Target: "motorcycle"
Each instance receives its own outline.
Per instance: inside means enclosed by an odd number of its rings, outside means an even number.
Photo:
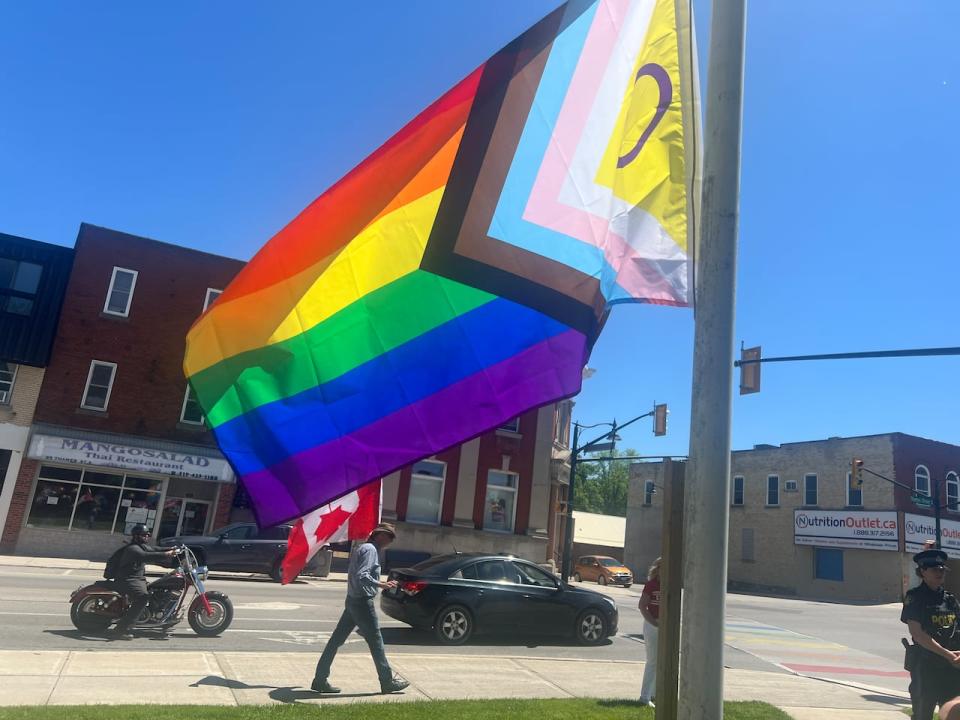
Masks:
[[[199,635],[209,637],[217,636],[228,628],[233,618],[233,606],[228,596],[220,592],[206,590],[204,584],[208,574],[208,567],[198,565],[195,555],[185,545],[176,548],[177,567],[158,579],[148,584],[149,603],[131,629],[169,630],[181,621],[185,611],[191,628]],[[114,581],[103,580],[77,589],[71,596],[71,621],[80,632],[102,633],[129,609],[129,601]],[[195,595],[188,605],[187,597]]]

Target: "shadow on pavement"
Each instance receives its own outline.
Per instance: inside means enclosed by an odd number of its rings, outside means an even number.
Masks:
[[[287,704],[297,704],[305,700],[318,700],[322,698],[363,698],[377,696],[379,692],[322,695],[309,689],[305,689],[290,687],[280,687],[269,685],[250,685],[241,681],[217,676],[207,676],[191,684],[190,687],[210,686],[226,688],[232,690],[270,689],[268,695],[272,700]]]
[[[892,695],[873,693],[864,693],[860,696],[865,700],[878,703],[897,706],[909,706],[910,700]]]
[[[474,636],[465,644],[469,646],[500,647],[523,647],[527,648],[548,647],[583,647],[573,638],[561,638],[538,636],[522,637],[488,634]],[[389,627],[381,629],[385,645],[405,646],[450,647],[440,641],[430,632],[409,628],[396,628]],[[612,644],[612,640],[608,639],[592,647],[600,647]]]
[[[46,629],[41,632],[70,639],[90,642],[111,643],[112,641],[104,635],[96,635],[86,634],[74,629],[72,630],[54,630]]]

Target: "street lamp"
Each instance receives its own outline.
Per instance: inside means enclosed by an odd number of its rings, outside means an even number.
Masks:
[[[618,431],[644,418],[655,417],[654,434],[659,436],[666,433],[666,418],[668,411],[666,404],[655,405],[653,410],[636,417],[618,426],[616,421],[585,426],[574,422],[574,433],[570,456],[570,478],[568,488],[568,500],[566,508],[566,529],[561,571],[561,576],[565,581],[571,573],[573,542],[573,517],[575,493],[576,468],[581,454],[587,452],[599,452],[610,451],[612,460],[616,441],[622,439],[617,435]],[[583,445],[579,444],[580,430],[594,428],[608,425],[611,429]]]

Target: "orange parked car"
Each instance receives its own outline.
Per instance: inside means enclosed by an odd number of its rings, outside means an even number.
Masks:
[[[606,556],[583,556],[577,560],[574,570],[574,578],[577,582],[594,581],[601,585],[613,584],[629,587],[633,584],[632,572],[620,561],[612,557]]]

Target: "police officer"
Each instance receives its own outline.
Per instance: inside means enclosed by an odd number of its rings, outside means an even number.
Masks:
[[[941,720],[960,720],[960,604],[955,596],[944,589],[947,555],[943,551],[932,549],[915,554],[913,558],[917,566],[917,574],[922,580],[921,585],[906,592],[901,620],[908,625],[913,640],[920,648],[912,676],[911,691],[915,720],[931,720],[935,704],[941,706]]]
[[[149,602],[149,596],[144,569],[147,562],[160,564],[176,554],[176,549],[162,551],[148,545],[151,534],[148,528],[143,524],[135,524],[131,530],[131,542],[123,548],[116,560],[116,566],[113,574],[119,590],[127,596],[130,606],[128,610],[117,622],[115,626],[110,632],[111,638],[127,640],[132,639],[130,629]]]

